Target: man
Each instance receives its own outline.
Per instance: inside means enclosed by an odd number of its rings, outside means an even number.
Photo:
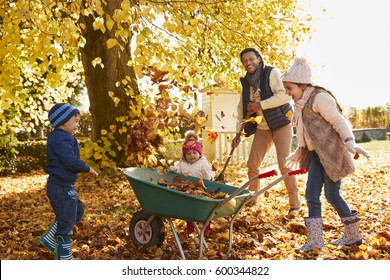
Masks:
[[[240,58],[244,67],[247,72],[244,78],[240,78],[242,86],[242,94],[238,106],[238,126],[240,126],[244,118],[256,116],[262,116],[262,121],[258,124],[247,123],[245,129],[245,135],[247,136],[254,134],[253,142],[247,164],[249,178],[258,175],[260,172],[259,168],[266,154],[274,143],[275,145],[279,170],[283,174],[290,170],[285,166],[286,158],[290,155],[292,139],[292,128],[291,119],[293,115],[290,102],[291,98],[286,93],[281,79],[281,75],[278,69],[265,65],[259,52],[253,48],[246,48],[240,54]],[[288,176],[284,181],[288,193],[289,201],[289,213],[298,210],[301,205],[299,200],[297,183],[294,176]],[[260,189],[260,181],[258,180],[250,185],[249,190],[256,192]],[[241,135],[238,132],[232,142],[232,146],[236,147],[240,142]]]

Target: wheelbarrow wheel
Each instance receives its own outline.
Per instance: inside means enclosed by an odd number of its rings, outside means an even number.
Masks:
[[[160,247],[163,242],[165,237],[164,226],[163,222],[161,218],[156,216],[146,228],[144,232],[142,230],[147,223],[151,215],[148,214],[143,211],[139,211],[134,214],[130,222],[130,229],[129,227],[130,234],[130,238],[132,242],[136,247],[145,246],[153,246],[155,245]]]

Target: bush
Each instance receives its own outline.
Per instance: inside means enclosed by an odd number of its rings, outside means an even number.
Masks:
[[[29,173],[33,170],[39,169],[40,167],[38,159],[30,156],[23,156],[21,157],[16,157],[10,160],[5,162],[0,168],[0,176],[5,176],[13,174],[25,173]]]
[[[21,173],[27,173],[45,166],[47,160],[46,157],[46,141],[29,141],[27,142],[19,142],[13,151],[4,147],[0,148],[0,176],[4,176]],[[17,151],[15,154],[15,150]]]
[[[39,141],[32,141],[18,142],[16,146],[12,150],[6,147],[0,147],[0,176],[6,176],[14,174],[23,173],[27,173],[37,169],[44,168],[47,162],[47,153],[46,140],[41,140]],[[80,143],[80,148],[81,148],[85,139],[78,142]]]

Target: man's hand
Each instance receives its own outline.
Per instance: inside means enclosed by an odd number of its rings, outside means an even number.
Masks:
[[[261,107],[260,103],[258,102],[249,102],[247,106],[248,113],[250,114],[260,111]]]

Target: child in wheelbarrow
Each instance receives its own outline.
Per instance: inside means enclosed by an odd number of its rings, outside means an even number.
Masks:
[[[297,250],[303,252],[308,252],[314,249],[321,249],[324,245],[322,234],[322,217],[320,196],[323,188],[327,200],[337,212],[344,226],[344,233],[341,238],[331,241],[332,244],[339,246],[360,245],[363,241],[358,227],[359,216],[356,210],[351,210],[340,194],[341,179],[354,172],[355,168],[351,154],[357,157],[361,154],[368,158],[369,154],[355,143],[354,136],[348,122],[341,113],[341,109],[332,93],[322,87],[312,84],[310,67],[305,58],[296,58],[293,65],[281,76],[287,94],[291,96],[295,104],[295,110],[293,122],[297,129],[298,150],[287,158],[287,165],[292,167],[299,163],[301,168],[306,168],[308,172],[305,195],[308,207],[308,217],[304,218],[307,231],[307,242]]]
[[[187,131],[184,142],[182,148],[182,160],[169,168],[170,171],[176,172],[191,176],[209,180],[213,180],[215,176],[215,172],[214,167],[210,164],[206,158],[202,153],[202,148],[197,135],[192,131]],[[194,232],[194,227],[192,222],[187,221],[187,234]],[[204,236],[207,237],[211,234],[210,222],[204,232]]]

